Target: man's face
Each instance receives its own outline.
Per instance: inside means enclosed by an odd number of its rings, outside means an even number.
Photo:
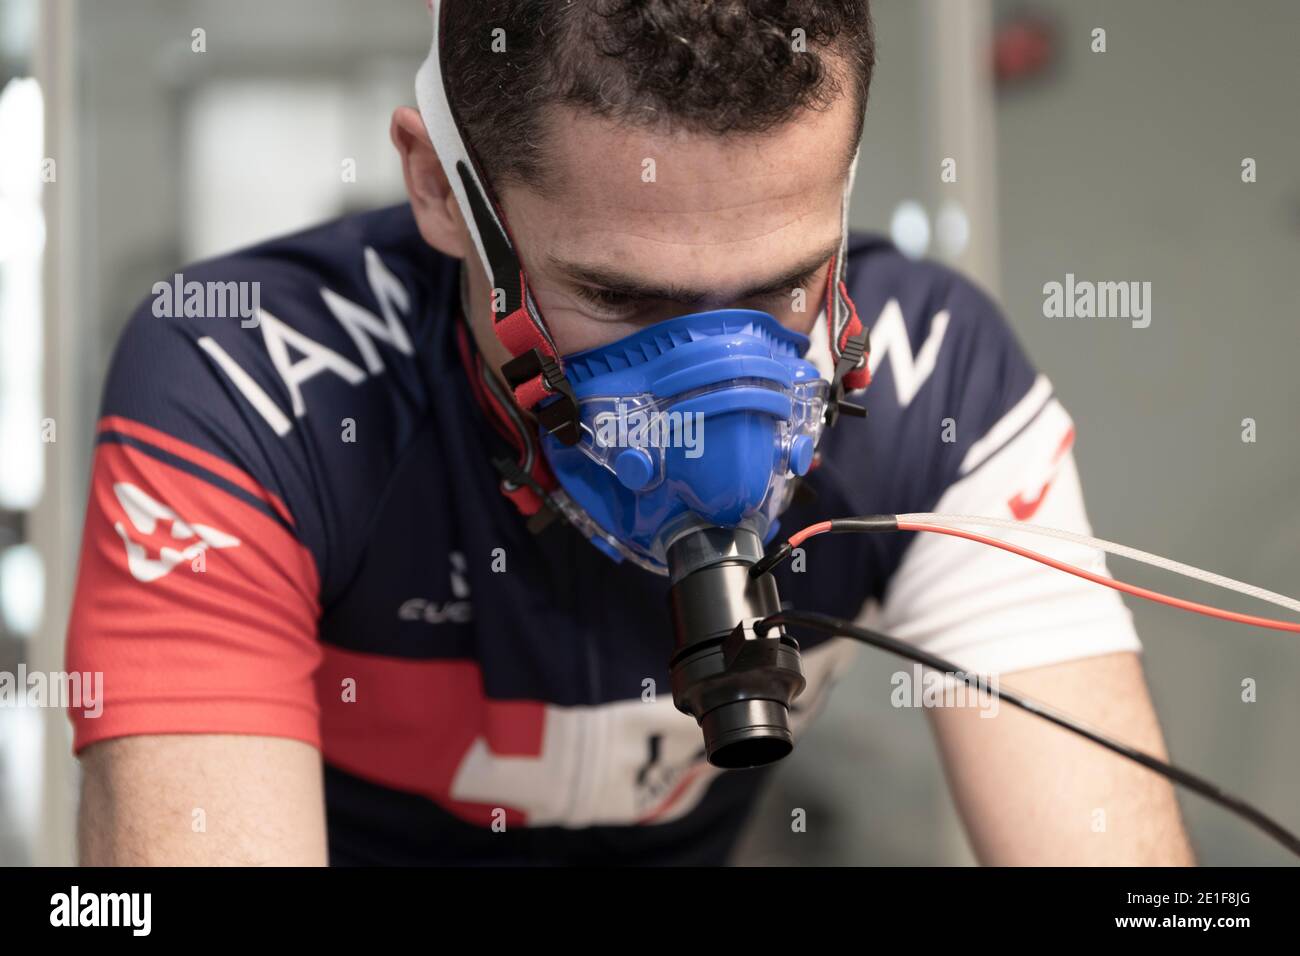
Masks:
[[[566,111],[549,119],[547,145],[554,169],[544,192],[522,186],[501,188],[500,200],[539,307],[562,355],[608,343],[650,324],[684,314],[722,307],[747,307],[769,312],[789,328],[808,333],[825,296],[827,267],[841,240],[841,206],[856,118],[853,97],[841,97],[828,110],[802,112],[782,127],[760,135],[724,137],[631,129],[598,117]],[[484,300],[475,301],[475,335],[494,365],[509,357],[497,348]],[[473,269],[471,288],[476,300],[488,293],[480,268]]]

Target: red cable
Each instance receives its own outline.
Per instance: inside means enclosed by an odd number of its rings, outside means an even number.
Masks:
[[[992,546],[1125,593],[1177,608],[1224,620],[1277,630],[1300,633],[1300,623],[1291,622],[1230,611],[1167,595],[1138,586],[1103,576],[990,536],[940,525],[899,521],[896,526],[903,531],[923,531],[945,534]],[[828,521],[810,525],[789,538],[790,547],[797,547],[810,537],[831,531],[833,522]]]
[[[804,541],[813,536],[830,531],[832,526],[832,521],[823,521],[809,526],[797,532],[789,538],[788,543],[793,548],[800,546]]]

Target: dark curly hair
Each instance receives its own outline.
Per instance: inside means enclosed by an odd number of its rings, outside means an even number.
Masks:
[[[765,132],[782,124],[801,108],[823,109],[845,92],[852,94],[859,109],[858,139],[875,59],[869,0],[447,0],[447,71],[450,102],[489,177],[496,185],[509,180],[542,188],[549,173],[542,125],[547,109],[561,103],[636,126],[676,128],[719,135]]]

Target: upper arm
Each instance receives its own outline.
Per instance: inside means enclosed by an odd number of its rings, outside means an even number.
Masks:
[[[223,339],[225,351],[251,368],[255,338],[232,321],[157,318],[142,308],[127,328],[110,369],[95,446],[78,575],[67,635],[66,666],[87,691],[68,708],[84,772],[81,835],[84,860],[91,863],[314,862],[323,858],[319,709],[314,681],[321,658],[319,641],[320,587],[316,559],[307,542],[318,536],[319,519],[304,503],[306,482],[293,454],[249,411],[199,341],[205,334]]]
[[[414,304],[424,265],[395,256],[400,279],[365,242],[368,235],[351,228],[314,230],[190,267],[172,283],[160,283],[128,324],[110,367],[97,435],[77,583],[67,637],[67,668],[100,692],[70,709],[76,750],[86,769],[85,824],[108,840],[129,839],[137,817],[217,806],[229,827],[218,829],[209,809],[211,854],[241,854],[240,828],[277,827],[287,818],[281,791],[302,796],[287,808],[308,824],[314,848],[320,832],[305,809],[319,803],[321,608],[346,587],[364,556],[375,508],[398,460],[424,421],[426,366],[416,355],[409,323],[425,312]]]
[[[84,865],[324,865],[326,849],[321,761],[318,750],[299,741],[266,736],[204,735],[128,736],[93,744],[82,753],[83,786],[78,828],[80,862]]]

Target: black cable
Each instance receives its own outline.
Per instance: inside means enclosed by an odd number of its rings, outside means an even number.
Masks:
[[[1074,733],[1168,778],[1242,818],[1267,834],[1296,855],[1300,857],[1300,838],[1247,802],[1223,790],[1217,785],[1195,774],[1117,741],[1036,700],[999,687],[998,698]],[[953,663],[898,639],[854,624],[845,620],[814,612],[782,611],[755,623],[755,632],[761,635],[772,627],[780,625],[799,625],[841,636],[849,637],[961,679],[966,684],[980,690],[992,686],[989,677],[967,673]]]

